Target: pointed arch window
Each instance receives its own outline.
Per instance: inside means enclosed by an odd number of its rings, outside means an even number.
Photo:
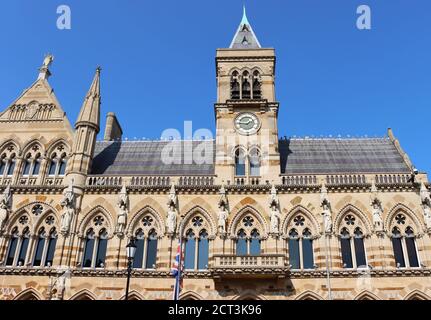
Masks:
[[[82,261],[82,267],[87,268],[105,268],[105,263],[108,240],[108,234],[107,230],[104,226],[105,222],[103,216],[96,216],[93,220],[94,226],[89,228],[86,233],[84,240],[83,238],[84,246]]]
[[[253,99],[261,99],[262,97],[261,92],[261,88],[260,75],[258,71],[257,70],[253,72]]]
[[[340,233],[340,241],[342,257],[343,267],[346,268],[368,268],[366,255],[364,243],[364,236],[362,231],[358,226],[354,230],[353,235],[351,235],[349,230],[347,227],[343,227]]]
[[[247,214],[242,220],[242,227],[238,230],[236,240],[236,255],[261,255],[261,243],[262,239],[258,229],[255,225],[255,221],[253,217]]]
[[[255,148],[254,148],[252,149],[251,149],[249,154],[250,166],[250,175],[253,176],[260,176],[260,164],[261,160],[260,157],[260,153],[259,149]]]
[[[238,76],[239,75],[237,71],[235,71],[232,73],[231,82],[231,99],[237,100],[240,99],[240,86]]]
[[[1,157],[0,168],[0,174],[3,176],[7,176],[9,177],[13,175],[16,163],[16,149],[15,145],[11,144],[8,144],[5,148],[5,149],[1,154],[0,159]]]
[[[408,225],[405,229],[405,234],[403,235],[398,227],[395,226],[392,230],[392,242],[396,266],[399,268],[403,268],[408,267],[415,268],[420,267],[419,257],[418,256],[415,237],[416,238],[413,228]],[[403,223],[397,223],[400,224],[405,224],[405,217]]]
[[[157,233],[155,229],[150,229],[147,234],[143,229],[138,229],[135,235],[135,243],[137,247],[133,264],[133,268],[143,268],[144,265],[146,269],[156,269],[157,249],[158,237]]]
[[[13,266],[15,261],[15,257],[17,250],[19,242],[19,233],[17,228],[15,228],[12,232],[9,242],[9,244],[6,262],[6,266]]]
[[[287,241],[288,252],[289,262],[291,269],[310,269],[314,268],[313,238],[310,221],[303,216],[302,214],[298,214],[291,219],[291,223],[289,225],[290,231],[289,229]]]
[[[195,269],[195,258],[196,246],[195,233],[190,228],[186,234],[185,248],[184,257],[184,268],[187,269],[191,270]]]
[[[24,176],[38,176],[39,174],[41,162],[41,155],[39,152],[35,153],[29,152],[26,157],[22,174]]]
[[[43,226],[38,232],[38,236],[36,240],[35,253],[34,252],[33,266],[41,266],[50,267],[52,266],[55,252],[55,248],[57,240],[57,234],[55,228],[54,228],[47,234]]]
[[[246,156],[244,150],[240,148],[238,148],[235,152],[235,175],[238,176],[245,176],[246,174]]]
[[[67,163],[67,154],[63,151],[67,148],[62,144],[60,144],[55,150],[50,157],[49,167],[48,171],[48,175],[52,177],[55,176],[64,176],[65,174],[66,167]]]
[[[24,227],[21,232],[19,227],[15,227],[11,233],[9,242],[5,264],[7,266],[26,266],[27,261],[28,257],[27,257],[30,240],[30,234],[29,227]],[[27,224],[28,220],[28,217],[24,216],[20,218],[20,224]]]
[[[244,71],[242,75],[242,99],[251,99],[251,86],[249,77],[249,73],[248,71]]]
[[[184,252],[184,265],[185,269],[192,270],[203,270],[208,269],[209,257],[209,242],[210,240],[208,231],[210,227],[209,222],[199,214],[192,217],[187,224],[185,228],[186,232],[185,231]]]

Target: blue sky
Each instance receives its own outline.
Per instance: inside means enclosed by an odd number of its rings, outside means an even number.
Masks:
[[[13,0],[0,2],[0,105],[3,110],[27,87],[35,80],[45,53],[50,52],[55,56],[50,83],[72,123],[76,118],[97,66],[102,65],[102,137],[106,112],[116,112],[127,138],[158,138],[165,128],[182,129],[184,120],[193,120],[193,127],[214,129],[213,104],[216,98],[214,57],[216,47],[228,47],[241,19],[243,0],[194,0],[176,1],[116,0],[92,1],[72,0],[52,1]],[[276,95],[281,104],[279,119],[279,136],[385,136],[387,127],[391,127],[419,170],[431,172],[430,152],[431,50],[431,2],[427,0],[246,0],[248,17],[262,46],[275,48],[277,56]],[[362,4],[370,5],[372,12],[372,30],[361,31],[356,28],[356,8]],[[57,30],[57,6],[68,4],[72,11],[72,30]]]

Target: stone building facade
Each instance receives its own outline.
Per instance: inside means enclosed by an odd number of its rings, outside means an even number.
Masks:
[[[136,238],[137,249],[131,283],[131,299],[172,299],[174,280],[171,269],[180,238],[184,252],[184,276],[181,299],[429,299],[431,295],[431,212],[430,185],[425,173],[417,172],[390,129],[386,138],[314,138],[280,139],[278,131],[278,103],[275,96],[275,50],[270,48],[262,48],[245,14],[229,48],[216,50],[217,101],[215,105],[216,135],[214,140],[193,140],[128,141],[121,138],[122,130],[116,115],[108,112],[103,141],[98,141],[101,94],[99,68],[84,101],[78,119],[73,128],[48,82],[52,57],[46,57],[36,81],[0,114],[0,284],[0,299],[124,299],[127,261],[125,247],[131,237]]]

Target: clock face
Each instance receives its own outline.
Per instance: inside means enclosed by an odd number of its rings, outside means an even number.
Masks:
[[[235,126],[236,130],[242,134],[246,134],[248,135],[253,134],[257,132],[260,126],[260,124],[259,120],[255,114],[251,113],[243,113],[239,115],[238,115],[235,120]]]

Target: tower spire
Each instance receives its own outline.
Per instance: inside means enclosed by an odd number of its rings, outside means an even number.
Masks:
[[[243,9],[243,14],[242,19],[238,28],[231,43],[229,48],[234,49],[257,49],[262,48],[248,20],[246,12],[246,8],[244,4]]]
[[[101,102],[100,89],[100,78],[101,68],[97,67],[95,75],[92,83],[88,92],[86,96],[76,123],[75,127],[82,125],[91,125],[95,127],[97,133],[99,132],[100,116],[100,106]]]

